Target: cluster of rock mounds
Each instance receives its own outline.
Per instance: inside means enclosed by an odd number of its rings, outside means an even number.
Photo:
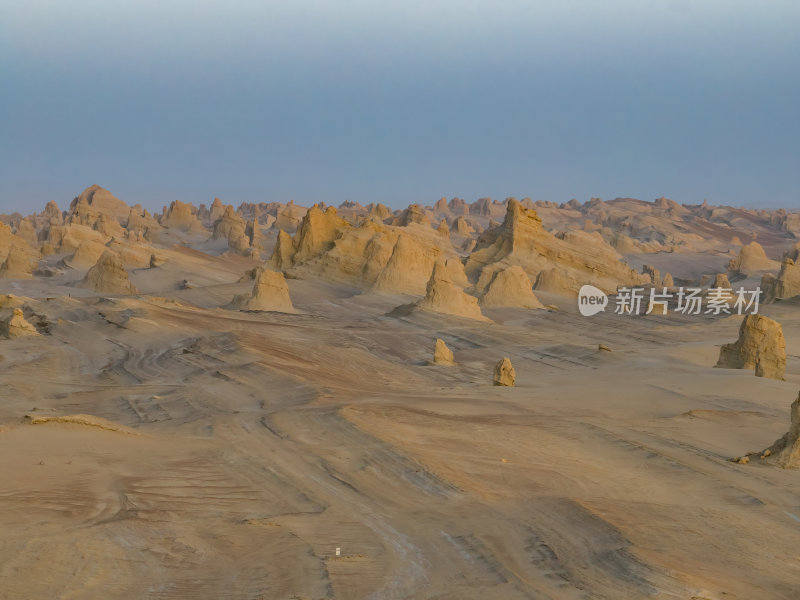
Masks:
[[[270,261],[273,268],[296,277],[318,277],[355,286],[376,293],[422,296],[415,308],[482,320],[481,307],[544,308],[532,289],[574,296],[581,284],[588,283],[612,292],[619,285],[643,284],[650,279],[621,262],[619,254],[598,235],[575,232],[557,236],[545,230],[535,211],[512,199],[505,206],[505,217],[502,223],[491,226],[479,236],[472,251],[463,256],[452,243],[452,229],[434,228],[422,208],[414,204],[387,223],[369,217],[356,225],[341,217],[335,208],[314,206],[307,211],[293,236],[280,229]]]
[[[590,284],[610,293],[620,286],[648,285],[673,287],[672,275],[647,266],[640,274],[625,264],[623,254],[707,249],[752,238],[727,265],[731,273],[750,275],[778,269],[778,262],[770,260],[755,238],[761,232],[791,236],[800,229],[800,217],[785,211],[755,211],[707,205],[681,205],[663,197],[651,203],[627,198],[561,203],[509,198],[503,201],[482,198],[470,204],[459,198],[440,199],[431,206],[415,204],[394,212],[381,203],[366,205],[345,201],[338,209],[320,204],[307,209],[294,203],[243,203],[236,209],[217,198],[209,205],[196,206],[176,200],[155,215],[138,205],[132,207],[97,185],[85,189],[63,212],[51,201],[40,214],[4,216],[0,226],[0,277],[22,278],[55,273],[53,266],[37,271],[38,260],[51,254],[63,255],[58,268],[87,270],[96,265],[107,249],[118,254],[126,270],[158,266],[156,247],[178,242],[213,251],[226,250],[261,260],[269,253],[272,268],[292,276],[319,277],[377,293],[426,297],[436,263],[461,261],[467,280],[457,284],[484,309],[503,307],[542,308],[533,290],[574,297],[581,285]],[[797,248],[786,254],[777,275],[764,275],[765,300],[780,299],[800,294],[800,276],[796,270]],[[474,310],[456,306],[452,310],[477,314]],[[456,303],[464,299],[459,293],[450,295]]]

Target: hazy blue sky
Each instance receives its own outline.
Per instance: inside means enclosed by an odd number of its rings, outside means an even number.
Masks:
[[[397,206],[455,195],[468,199],[512,196],[564,201],[574,198],[632,196],[650,200],[663,194],[678,201],[800,207],[800,1],[709,0],[405,1],[117,1],[0,1],[0,210],[30,212],[53,198],[63,207],[86,186],[97,182],[128,202],[157,207],[176,198],[197,203],[219,196],[225,201],[379,201]]]

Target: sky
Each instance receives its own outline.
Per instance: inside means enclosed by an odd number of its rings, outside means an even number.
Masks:
[[[226,202],[382,202],[396,208],[414,202],[431,204],[442,196],[468,199],[517,197],[557,201],[666,196],[679,202],[800,208],[800,3],[795,0],[557,0],[426,0],[249,1],[165,0],[0,0],[0,212],[32,212],[53,199],[63,208],[87,186],[98,183],[125,201],[155,209],[175,199],[208,204],[216,195]]]

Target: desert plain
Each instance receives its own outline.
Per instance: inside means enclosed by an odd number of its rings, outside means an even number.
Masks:
[[[792,404],[800,390],[799,213],[623,198],[562,203],[513,199],[447,200],[392,211],[382,204],[303,207],[292,203],[190,205],[176,202],[155,215],[94,185],[60,207],[53,201],[30,215],[2,215],[0,240],[0,598],[469,599],[578,599],[788,600],[800,597],[800,408]],[[674,306],[635,315],[614,312],[618,288],[658,289],[761,288],[758,325],[735,312],[684,314]],[[611,295],[605,311],[586,317],[578,311],[577,290],[588,283]],[[514,385],[494,385],[495,368],[506,357],[513,367]],[[738,366],[720,359],[722,346],[732,343]]]

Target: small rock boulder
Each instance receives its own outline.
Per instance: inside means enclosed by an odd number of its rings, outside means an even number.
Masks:
[[[515,371],[509,358],[505,357],[495,365],[493,382],[495,386],[504,386],[513,387],[515,384]]]
[[[442,339],[437,339],[435,345],[433,363],[437,365],[441,365],[450,366],[455,364],[453,351],[450,350]]]

